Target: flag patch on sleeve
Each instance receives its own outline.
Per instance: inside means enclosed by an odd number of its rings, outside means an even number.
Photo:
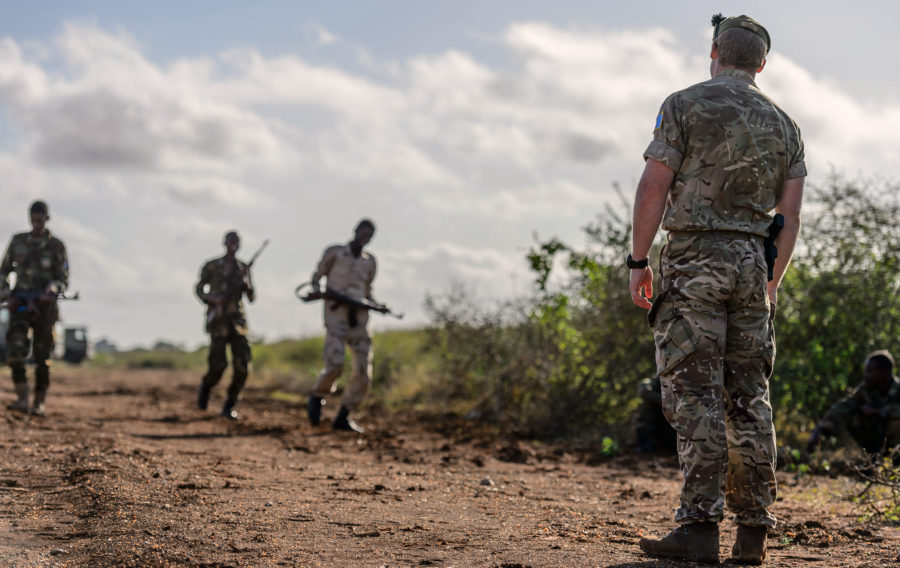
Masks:
[[[661,127],[663,119],[664,111],[660,111],[656,119],[654,130],[657,130]]]

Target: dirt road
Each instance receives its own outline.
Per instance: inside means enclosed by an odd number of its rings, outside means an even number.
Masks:
[[[274,399],[250,388],[240,406],[243,420],[233,423],[193,408],[197,374],[160,371],[102,371],[59,369],[44,418],[28,418],[4,410],[0,449],[0,567],[52,566],[75,567],[408,566],[573,567],[662,568],[687,565],[642,557],[636,543],[643,534],[664,534],[670,527],[680,476],[671,459],[626,457],[589,466],[583,456],[492,437],[461,423],[442,424],[435,418],[370,414],[358,417],[368,429],[366,435],[334,434],[326,427],[311,429],[299,404]],[[771,566],[880,567],[900,564],[900,528],[857,524],[857,512],[837,496],[851,490],[848,480],[808,479],[781,478],[781,499],[775,511],[783,523],[769,538]],[[721,558],[727,558],[734,528],[725,522]],[[5,385],[4,404],[13,399],[8,376],[0,376]]]

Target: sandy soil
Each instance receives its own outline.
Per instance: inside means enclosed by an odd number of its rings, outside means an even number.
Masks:
[[[390,415],[369,411],[356,417],[368,430],[362,437],[308,426],[301,405],[274,399],[261,390],[249,389],[241,403],[242,420],[236,424],[216,416],[219,392],[207,414],[193,409],[197,374],[162,371],[98,371],[64,368],[56,372],[45,418],[30,418],[3,410],[0,431],[0,566],[232,567],[253,566],[430,566],[662,568],[693,565],[645,558],[636,544],[642,535],[662,535],[672,528],[671,518],[679,487],[679,473],[672,458],[623,456],[607,462],[581,452],[499,438],[471,425],[434,416]],[[879,567],[900,565],[900,527],[859,524],[857,511],[843,497],[854,489],[851,480],[784,476],[776,512],[783,523],[769,536],[770,566]],[[720,557],[727,560],[734,532],[730,523],[724,523]],[[0,375],[6,387],[0,403],[13,400],[8,376]],[[332,400],[325,417],[335,411]]]

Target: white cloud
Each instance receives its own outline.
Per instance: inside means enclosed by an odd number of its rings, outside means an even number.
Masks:
[[[506,296],[529,281],[522,257],[533,230],[577,242],[580,229],[612,196],[612,182],[630,183],[638,177],[658,106],[668,93],[704,79],[706,55],[687,52],[678,38],[663,29],[601,30],[525,22],[503,29],[492,45],[506,56],[504,64],[454,48],[387,61],[320,26],[310,28],[319,64],[298,54],[271,55],[254,48],[235,48],[162,62],[153,60],[129,32],[82,24],[68,24],[55,42],[29,46],[10,38],[0,39],[0,104],[11,127],[0,161],[1,222],[7,227],[27,229],[26,207],[34,197],[48,198],[55,218],[50,227],[68,240],[76,285],[89,300],[66,311],[86,321],[95,316],[107,335],[133,342],[165,337],[193,343],[200,339],[199,306],[190,293],[201,261],[220,253],[222,231],[236,227],[250,246],[271,235],[273,242],[259,268],[260,301],[249,309],[254,330],[269,335],[318,328],[319,310],[284,308],[293,286],[308,277],[324,245],[347,237],[357,218],[371,215],[379,225],[377,293],[420,319],[424,291],[442,291],[454,280],[471,283],[487,295]],[[794,117],[804,133],[812,178],[823,179],[829,166],[890,178],[900,175],[900,107],[896,102],[864,103],[776,52],[757,83]],[[91,315],[104,301],[118,305],[123,317]]]

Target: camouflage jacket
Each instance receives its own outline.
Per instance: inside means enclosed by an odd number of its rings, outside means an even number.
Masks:
[[[13,236],[0,265],[0,286],[8,290],[9,276],[13,271],[16,275],[16,289],[26,291],[44,291],[51,285],[60,293],[65,291],[68,285],[69,269],[66,250],[62,241],[52,235],[46,228],[42,235],[36,237],[30,232],[19,233]]]
[[[688,231],[728,230],[766,237],[772,218],[771,212],[780,198],[785,180],[806,176],[803,145],[798,127],[785,113],[758,89],[750,74],[737,69],[729,69],[711,79],[670,95],[663,104],[658,114],[652,140],[643,157],[656,159],[677,173],[669,193],[662,227],[667,230]]]
[[[223,256],[206,262],[201,269],[199,280],[195,288],[195,293],[200,300],[205,302],[208,296],[224,295],[231,289],[235,291],[223,306],[222,313],[214,314],[214,306],[208,305],[207,315],[209,324],[214,323],[209,320],[215,316],[220,316],[214,319],[229,321],[240,328],[246,328],[246,318],[243,303],[243,297],[245,293],[251,302],[255,300],[255,291],[244,287],[242,280],[242,270],[247,270],[247,264],[235,259],[235,263],[229,262],[227,258]]]
[[[887,392],[877,389],[867,387],[864,382],[859,385],[849,394],[834,404],[820,423],[820,428],[833,434],[837,434],[854,422],[865,422],[870,418],[862,415],[861,408],[866,405],[878,409],[888,408],[888,418],[892,420],[900,420],[900,380],[895,376],[890,387]]]

